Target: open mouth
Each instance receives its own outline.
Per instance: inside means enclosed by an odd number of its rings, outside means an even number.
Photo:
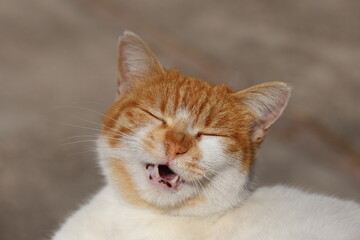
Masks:
[[[177,189],[183,181],[180,176],[170,169],[167,165],[163,165],[153,164],[148,163],[147,165],[146,163],[146,169],[148,173],[148,177],[151,182],[165,186],[172,189]]]

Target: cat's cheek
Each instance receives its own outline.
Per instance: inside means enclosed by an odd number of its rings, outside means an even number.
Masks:
[[[215,171],[220,168],[226,165],[227,160],[226,155],[226,145],[222,137],[210,136],[204,136],[200,142],[198,142],[198,144],[200,151],[202,155],[202,158],[200,162],[202,166],[206,169],[210,171]]]
[[[226,150],[225,150],[228,156],[235,160],[230,163],[235,167],[236,167],[241,170],[240,171],[244,173],[248,173],[250,170],[254,162],[254,153],[257,149],[252,146],[251,142],[250,137],[242,137],[239,139],[227,139],[225,145],[226,143]]]
[[[164,158],[166,156],[164,155],[165,151],[163,141],[165,133],[166,127],[163,125],[159,125],[154,127],[149,127],[145,134],[142,136],[140,141],[142,144],[147,153],[157,159],[157,161],[158,161]]]

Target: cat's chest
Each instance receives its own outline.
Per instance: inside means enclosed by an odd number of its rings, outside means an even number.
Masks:
[[[170,239],[177,240],[205,240],[228,239],[233,231],[234,224],[229,221],[214,221],[207,219],[203,219],[180,217],[168,216],[153,214],[128,212],[121,220],[122,230],[121,232],[125,239],[147,239],[166,240]],[[127,221],[127,224],[123,223]]]
[[[149,240],[153,239],[160,240],[202,240],[231,239],[227,237],[232,230],[232,224],[223,224],[223,221],[218,221],[218,218],[200,218],[175,216],[163,214],[144,208],[135,208],[121,201],[118,197],[109,187],[106,187],[96,195],[92,201],[86,205],[70,218],[60,231],[57,239],[74,239],[66,237],[71,236],[79,236],[75,239],[109,239],[113,240],[120,239],[142,240],[146,239]]]

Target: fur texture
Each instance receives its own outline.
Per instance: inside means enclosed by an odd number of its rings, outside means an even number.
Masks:
[[[281,186],[258,188],[243,205],[223,214],[206,217],[174,216],[166,214],[158,213],[148,208],[140,208],[130,204],[119,196],[118,192],[108,186],[98,193],[91,201],[70,217],[53,239],[58,240],[98,240],[102,239],[111,240],[120,239],[153,240],[221,240],[225,239],[248,240],[261,240],[265,239],[278,240],[302,240],[306,239],[317,240],[359,240],[360,232],[359,224],[360,220],[360,210],[358,205],[352,202],[339,200],[334,198],[301,192],[297,190]]]
[[[111,106],[103,119],[103,129],[98,141],[99,160],[108,184],[86,205],[68,219],[53,239],[194,239],[357,239],[360,235],[360,208],[357,204],[323,196],[305,193],[297,190],[280,186],[269,188],[261,188],[252,193],[251,182],[251,174],[257,150],[271,126],[280,116],[286,107],[290,94],[288,85],[280,82],[264,83],[236,93],[224,85],[213,85],[195,78],[182,76],[179,71],[163,69],[161,65],[146,44],[136,35],[126,31],[119,43],[119,54],[118,65],[119,73],[118,98]]]

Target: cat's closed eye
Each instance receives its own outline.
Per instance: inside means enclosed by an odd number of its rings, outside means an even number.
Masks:
[[[158,120],[162,122],[163,125],[166,125],[167,123],[163,118],[159,117],[156,115],[142,108],[139,109],[141,110],[147,114]]]
[[[195,136],[196,139],[200,138],[202,136],[207,136],[222,137],[227,137],[227,136],[219,134],[213,133],[202,132],[198,132]]]

